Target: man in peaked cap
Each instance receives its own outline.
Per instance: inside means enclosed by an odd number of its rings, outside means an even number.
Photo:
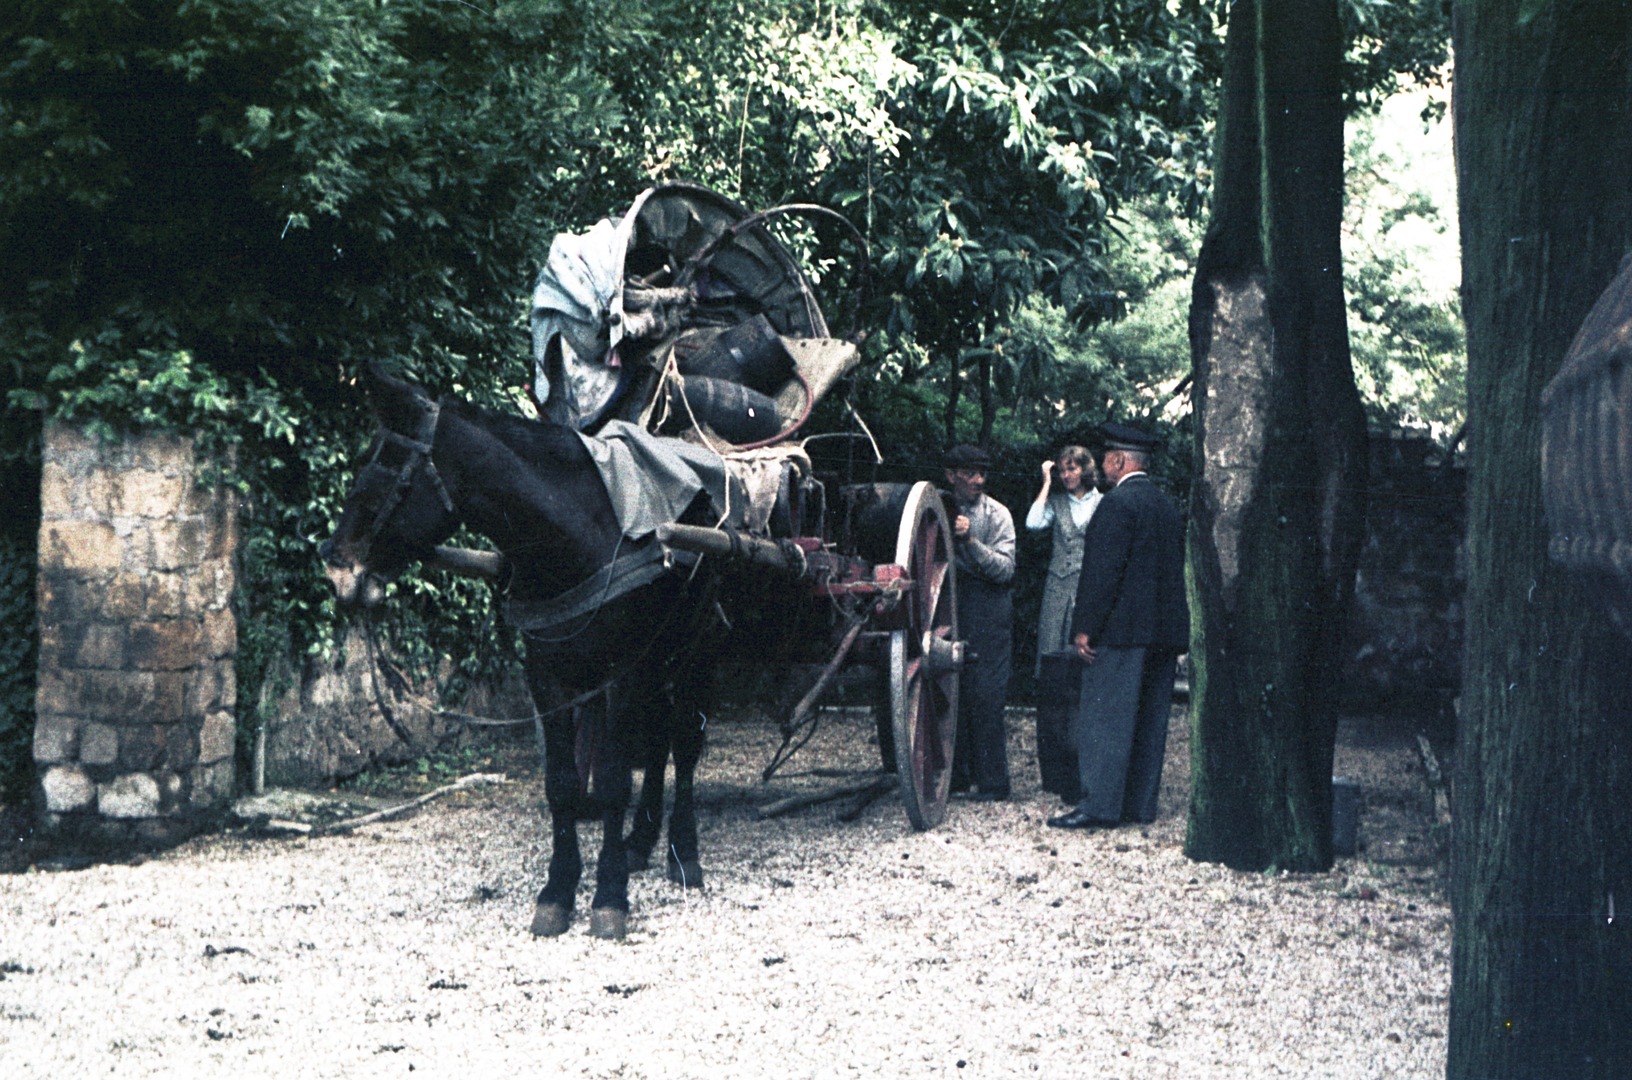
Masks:
[[[1015,573],[1016,537],[1011,511],[983,493],[990,459],[984,450],[965,444],[952,447],[943,458],[946,482],[950,488],[959,629],[971,655],[960,671],[958,725],[952,772],[953,790],[977,789],[971,798],[989,801],[1007,800],[1010,793],[1004,712],[1012,667],[1012,581]]]
[[[1155,820],[1177,659],[1189,644],[1189,613],[1184,580],[1184,525],[1178,505],[1152,482],[1145,469],[1161,441],[1135,427],[1107,423],[1100,428],[1106,447],[1102,471],[1113,488],[1104,496],[1085,533],[1083,559],[1072,626],[1073,647],[1085,666],[1073,735],[1077,747],[1081,798],[1073,809],[1046,822],[1057,828],[1085,828]]]

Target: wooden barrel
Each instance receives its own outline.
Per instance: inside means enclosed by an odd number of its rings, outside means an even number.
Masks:
[[[671,385],[670,406],[675,415],[691,418],[712,428],[731,443],[741,445],[773,438],[782,430],[783,422],[772,399],[739,383],[703,376],[684,376]]]
[[[784,342],[764,315],[757,315],[751,319],[723,331],[695,346],[683,339],[676,344],[675,354],[678,368],[684,376],[703,376],[742,384],[762,394],[773,397],[793,378],[795,363]]]
[[[1543,500],[1550,535],[1549,554],[1556,561],[1574,570],[1621,630],[1632,635],[1632,362],[1632,262],[1629,258],[1584,321],[1558,372],[1541,397]]]
[[[845,484],[838,492],[843,515],[839,539],[840,550],[874,564],[893,563],[903,512],[912,488],[908,483]]]

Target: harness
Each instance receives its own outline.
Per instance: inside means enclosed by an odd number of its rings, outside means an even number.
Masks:
[[[541,633],[559,628],[576,619],[594,612],[611,601],[655,581],[678,565],[695,563],[698,557],[692,553],[666,550],[662,544],[653,543],[645,548],[617,556],[608,564],[565,592],[545,600],[507,600],[505,608],[506,622],[542,641],[548,642],[548,638],[538,638]]]
[[[380,460],[387,449],[403,452],[403,461],[391,490],[377,510],[370,527],[365,534],[365,549],[370,549],[412,485],[415,475],[422,467],[446,511],[455,513],[455,506],[434,464],[432,448],[440,417],[441,401],[427,401],[415,437],[411,438],[386,428],[381,428],[378,445],[364,470],[377,469],[390,473],[391,467]]]
[[[505,610],[507,622],[535,637],[592,613],[608,602],[651,583],[679,565],[693,565],[699,557],[689,552],[670,551],[656,543],[620,556],[567,591],[546,600],[507,600]],[[364,535],[365,550],[371,549],[422,470],[447,512],[458,512],[432,458],[432,447],[439,422],[442,401],[426,401],[413,438],[383,427],[374,451],[363,471],[391,477],[389,490],[379,504]],[[401,466],[388,463],[390,455],[401,454]]]

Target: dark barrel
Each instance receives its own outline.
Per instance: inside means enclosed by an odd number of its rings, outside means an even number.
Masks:
[[[904,483],[849,484],[840,489],[840,501],[843,512],[840,540],[841,549],[870,563],[881,564],[894,562],[896,546],[905,505],[913,485]]]
[[[688,413],[734,444],[745,444],[773,438],[781,432],[783,424],[773,401],[768,397],[739,383],[703,376],[683,376],[670,390],[670,407],[678,417],[689,418]]]
[[[763,394],[775,395],[793,378],[795,363],[782,339],[764,315],[757,315],[694,346],[676,348],[676,362],[681,373],[688,376],[697,375],[740,383]]]

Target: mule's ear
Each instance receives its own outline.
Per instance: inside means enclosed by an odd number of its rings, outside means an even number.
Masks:
[[[421,417],[431,400],[423,389],[391,376],[377,360],[370,360],[365,367],[361,379],[371,408],[380,424],[388,430],[411,435],[417,431]]]

